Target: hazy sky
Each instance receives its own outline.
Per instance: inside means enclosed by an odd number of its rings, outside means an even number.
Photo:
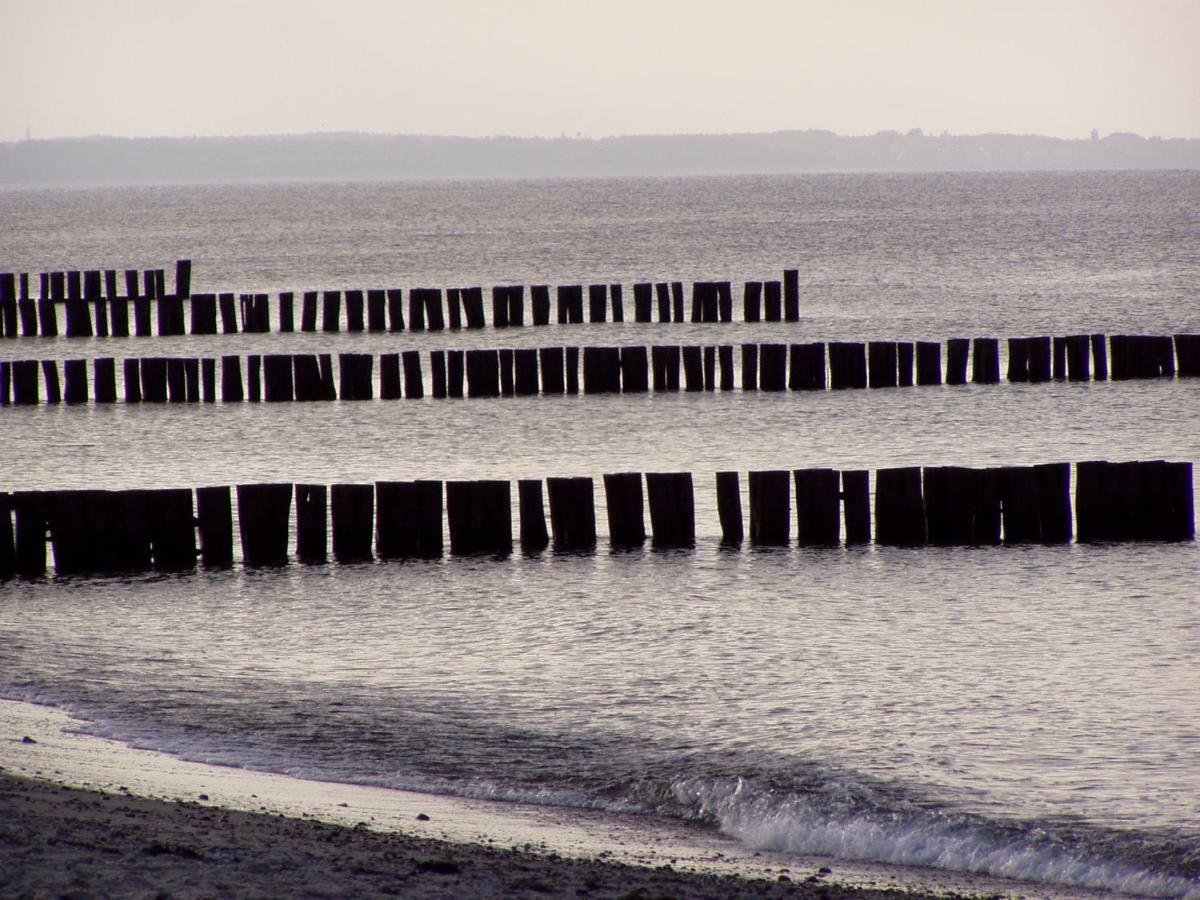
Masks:
[[[1200,0],[702,0],[429,0],[0,0],[0,140],[79,135],[200,135],[357,131],[478,135],[599,136],[636,133],[725,132],[823,128],[849,135],[918,127],[932,133],[1012,132],[1084,138],[1092,128],[1176,137],[1200,137]]]

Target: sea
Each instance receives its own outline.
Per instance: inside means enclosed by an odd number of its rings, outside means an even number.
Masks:
[[[1200,898],[1200,548],[1194,543],[945,548],[730,549],[721,545],[713,477],[718,470],[1018,465],[1098,459],[1200,460],[1200,382],[1164,380],[947,386],[830,392],[733,392],[280,404],[48,406],[0,408],[0,490],[198,486],[272,480],[319,483],[589,475],[597,479],[597,551],[314,566],[18,581],[0,584],[0,697],[54,706],[84,720],[92,733],[187,759],[329,781],[627,814],[719,830],[754,848],[988,874],[1045,885],[1162,897]],[[0,340],[0,359],[427,350],[450,348],[947,339],[951,337],[1200,332],[1200,172],[891,174],[115,187],[0,192],[0,271],[163,267],[193,259],[193,291],[255,292],[521,284],[623,283],[629,308],[634,281],[732,280],[734,323],[606,323],[431,333],[245,334],[241,336]],[[610,549],[599,476],[621,471],[692,471],[696,487],[697,542],[692,550]],[[780,277],[786,267],[800,270],[800,322],[740,322],[741,283]]]

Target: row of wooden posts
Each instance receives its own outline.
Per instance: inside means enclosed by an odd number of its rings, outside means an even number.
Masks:
[[[734,345],[449,350],[429,352],[430,393],[436,398],[553,394],[733,390],[735,386]],[[935,342],[852,342],[740,345],[740,389],[768,391],[870,388],[938,384],[995,383],[1000,381],[999,340],[993,338],[949,339],[943,368],[942,345]],[[1109,377],[1108,343],[1112,346],[1112,379],[1172,376],[1200,376],[1200,334],[1159,337],[1096,335],[1009,339],[1009,382],[1103,379]],[[363,400],[375,397],[375,359],[371,354],[339,353],[336,385],[332,354],[277,354],[221,357],[221,401],[276,401]],[[110,403],[118,401],[116,360],[107,357],[92,359],[90,385],[86,359],[64,360],[61,380],[56,360],[0,361],[0,405],[37,405],[44,394],[47,403]],[[217,359],[149,357],[122,360],[124,402],[215,402],[217,398]],[[379,356],[379,395],[382,399],[421,398],[427,393],[420,350]]]
[[[303,563],[326,563],[332,534],[332,557],[339,562],[442,557],[444,518],[452,555],[509,555],[514,545],[511,482],[503,480],[379,482],[372,484],[248,484],[236,486],[238,535],[245,565],[279,565],[288,561],[293,502],[295,507],[294,556]],[[233,491],[227,486],[191,489],[38,491],[0,494],[0,576],[46,574],[46,543],[52,544],[55,571],[60,575],[175,569],[230,566],[234,560]],[[874,537],[876,544],[892,546],[1069,543],[1073,535],[1070,464],[979,469],[959,467],[893,468],[875,472]],[[1191,462],[1092,462],[1076,463],[1074,532],[1080,542],[1157,540],[1180,541],[1194,539],[1193,478]],[[831,546],[846,545],[870,543],[872,533],[869,472],[814,468],[749,472],[749,542],[759,546],[790,546],[794,505],[797,546]],[[650,538],[656,548],[692,547],[696,536],[693,475],[686,473],[615,473],[602,476],[610,545],[635,548]],[[545,478],[551,525],[547,530],[541,479],[518,480],[518,541],[523,552],[593,550],[597,543],[594,482],[590,477]],[[739,472],[719,472],[714,481],[723,543],[740,546],[745,540]],[[648,504],[652,529],[647,533],[644,512]]]
[[[157,335],[263,333],[271,331],[270,295],[265,293],[190,293],[191,262],[177,262],[175,292],[167,294],[163,269],[139,271],[126,269],[124,294],[118,292],[117,270],[40,273],[40,297],[31,297],[28,273],[0,273],[0,337],[59,336],[57,305],[66,306],[66,337],[131,336]],[[487,325],[483,287],[409,289],[406,305],[403,289],[306,291],[300,297],[299,331],[340,332],[344,311],[348,332],[387,332],[482,328]],[[733,314],[733,295],[730,281],[699,281],[692,284],[689,310],[683,281],[633,284],[634,322],[731,322]],[[559,324],[584,323],[620,322],[626,320],[622,284],[559,285],[555,289],[555,318]],[[746,281],[743,292],[744,321],[799,321],[799,270],[787,269],[782,280]],[[495,328],[525,325],[525,285],[491,287],[491,323]],[[549,325],[552,311],[550,285],[529,286],[529,309],[532,325]],[[297,331],[295,292],[281,292],[277,302],[279,332]]]

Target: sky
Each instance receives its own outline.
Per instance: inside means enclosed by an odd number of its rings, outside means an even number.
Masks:
[[[930,134],[1002,132],[1084,138],[1093,130],[1200,139],[1200,0],[650,0],[218,0],[0,0],[0,141],[89,135],[142,136],[281,134],[339,131],[446,135],[587,136],[827,129],[844,135],[919,128]]]

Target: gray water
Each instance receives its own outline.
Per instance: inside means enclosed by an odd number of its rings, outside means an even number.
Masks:
[[[1200,623],[1196,544],[1003,548],[730,551],[719,547],[711,473],[724,469],[1018,464],[1098,458],[1200,460],[1200,387],[1185,379],[1142,382],[947,387],[780,395],[739,393],[265,405],[2,409],[0,488],[170,486],[272,480],[331,482],[410,478],[510,478],[623,471],[693,471],[699,539],[694,551],[609,551],[603,535],[596,554],[435,561],[98,579],[51,579],[0,585],[0,695],[61,705],[89,719],[98,733],[195,758],[325,779],[700,819],[755,845],[1171,896],[1200,895]],[[1199,331],[1200,176],[1190,173],[882,176],[241,187],[0,193],[0,269],[162,266],[183,255],[196,261],[195,290],[258,290],[774,277],[787,265],[801,268],[803,322],[796,324],[574,326],[459,334],[0,341],[5,358],[244,353],[296,348],[380,352],[409,348],[852,338]]]

